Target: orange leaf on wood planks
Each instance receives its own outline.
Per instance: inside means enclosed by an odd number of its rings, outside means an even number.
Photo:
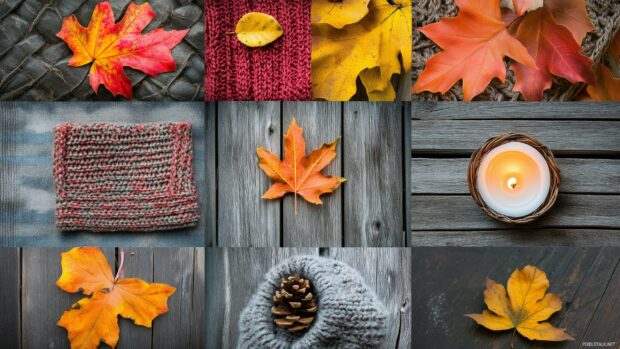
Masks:
[[[336,148],[337,140],[330,143],[326,143],[314,150],[307,157],[305,153],[305,142],[303,136],[303,129],[298,126],[294,117],[284,137],[284,159],[280,161],[279,157],[261,147],[257,148],[257,155],[259,159],[259,166],[275,183],[263,194],[262,198],[269,199],[275,199],[283,197],[287,193],[295,193],[295,214],[297,214],[297,194],[309,202],[317,205],[321,204],[320,195],[333,192],[341,183],[346,182],[345,178],[324,175],[320,172],[336,157]]]
[[[56,36],[65,41],[74,54],[69,61],[70,66],[81,66],[93,62],[90,71],[90,85],[96,93],[101,83],[114,95],[121,95],[127,98],[132,98],[132,87],[131,82],[124,72],[122,67],[127,66],[141,71],[152,76],[156,76],[160,73],[169,72],[176,70],[176,64],[172,56],[171,51],[183,38],[189,30],[176,30],[166,31],[160,28],[146,34],[142,35],[142,31],[151,21],[156,16],[148,3],[137,5],[133,2],[129,5],[123,18],[120,22],[115,24],[113,12],[108,1],[97,4],[92,15],[91,21],[86,29],[80,24],[75,15],[65,18],[61,30]]]
[[[502,285],[487,278],[484,294],[484,300],[488,308],[480,314],[465,314],[479,324],[489,329],[496,331],[513,329],[530,340],[561,341],[574,339],[562,329],[553,327],[549,322],[541,322],[547,319],[562,308],[560,297],[554,294],[547,294],[549,282],[544,271],[529,265],[521,270],[517,268],[508,280],[507,289]]]
[[[579,52],[581,48],[569,30],[557,23],[548,8],[544,7],[529,13],[520,21],[516,30],[516,37],[527,47],[529,54],[536,60],[537,70],[519,63],[512,64],[510,69],[515,73],[515,81],[514,90],[520,92],[525,100],[530,101],[542,100],[544,90],[549,89],[552,83],[552,74],[566,79],[573,83],[580,82],[590,82],[594,80],[594,74],[592,69],[593,61]]]
[[[116,277],[112,276],[112,271],[105,257],[99,249],[95,247],[72,248],[69,252],[62,253],[62,273],[56,284],[65,291],[71,293],[80,292],[91,297],[82,299],[73,305],[71,309],[65,311],[57,324],[67,330],[71,348],[92,349],[97,348],[102,342],[114,348],[119,338],[118,315],[133,320],[135,324],[150,327],[154,318],[168,311],[167,300],[175,291],[174,287],[165,284],[147,283],[142,280],[134,278],[120,279],[123,272],[123,252],[121,252],[121,264]]]
[[[503,60],[505,56],[532,67],[536,66],[535,62],[526,49],[518,40],[510,35],[506,29],[506,24],[501,19],[501,11],[499,5],[499,0],[481,0],[477,1],[463,0],[455,0],[460,9],[456,17],[443,19],[439,22],[430,24],[418,29],[437,44],[444,50],[430,58],[412,89],[416,93],[424,91],[445,93],[457,82],[462,78],[464,99],[469,101],[482,92],[494,77],[499,78],[504,83],[506,74],[506,67]]]

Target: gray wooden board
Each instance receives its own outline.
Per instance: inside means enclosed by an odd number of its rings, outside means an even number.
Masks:
[[[21,342],[21,328],[19,307],[20,303],[21,268],[20,261],[20,251],[16,248],[0,248],[0,283],[2,290],[0,298],[0,309],[2,309],[2,316],[0,316],[0,348],[20,348]]]
[[[620,245],[620,218],[617,213],[620,205],[620,159],[620,104],[604,103],[413,103],[411,118],[411,177],[410,217],[412,231],[410,245],[415,246],[447,246],[451,245],[476,246],[500,245],[504,246],[563,245],[576,244],[580,246]],[[561,173],[560,195],[554,207],[541,219],[523,226],[510,225],[498,222],[486,216],[470,197],[467,182],[467,170],[471,153],[491,137],[503,132],[526,132],[537,138],[553,150]]]
[[[119,245],[132,246],[203,246],[205,242],[206,218],[205,191],[205,140],[204,103],[141,103],[137,102],[79,103],[35,103],[11,102],[0,104],[0,187],[0,242],[2,246],[61,246],[84,245],[111,246]],[[125,123],[181,121],[191,121],[194,150],[194,169],[201,207],[201,218],[197,227],[180,230],[149,233],[138,233],[118,232],[114,233],[60,232],[55,228],[55,196],[52,177],[52,150],[54,126],[66,121],[79,122],[108,122]]]
[[[560,295],[563,305],[563,309],[549,318],[552,325],[566,329],[577,340],[554,343],[529,341],[518,334],[515,338],[515,348],[580,348],[586,341],[615,342],[615,348],[620,340],[620,304],[617,299],[620,286],[618,279],[620,260],[620,248],[531,247],[527,248],[413,248],[413,255],[413,336],[413,348],[452,348],[457,342],[459,348],[509,348],[513,331],[489,331],[463,315],[470,313],[480,313],[486,308],[483,299],[485,279],[489,278],[505,285],[512,272],[529,264],[534,265],[546,272],[550,282],[549,292]]]
[[[229,247],[306,246],[404,246],[407,227],[404,226],[405,206],[404,159],[406,154],[403,133],[405,115],[403,103],[395,103],[263,102],[218,102],[215,108],[208,104],[207,118],[209,127],[217,127],[217,157],[208,161],[217,167],[209,173],[217,173],[217,225],[217,246]],[[348,179],[333,193],[322,196],[323,204],[317,207],[298,198],[298,215],[294,214],[294,199],[290,195],[282,200],[265,200],[260,197],[273,183],[257,166],[256,149],[261,146],[281,157],[283,137],[294,116],[304,131],[307,152],[327,142],[340,138],[336,160],[326,168],[325,173],[344,177]]]
[[[132,321],[119,317],[120,337],[116,348],[204,348],[204,342],[201,333],[204,326],[202,314],[205,294],[204,281],[204,248],[126,248],[125,253],[124,269],[126,278],[137,277],[149,282],[159,282],[168,284],[176,288],[176,292],[168,300],[169,311],[155,318],[152,329],[134,325]],[[61,273],[61,253],[66,250],[55,248],[27,248],[22,250],[21,287],[21,304],[22,348],[62,348],[69,347],[66,330],[56,325],[63,312],[85,296],[79,293],[70,294],[57,287],[55,283]],[[103,251],[114,271],[120,262],[118,249],[104,247]]]
[[[320,255],[345,262],[360,272],[368,284],[376,293],[386,306],[389,314],[389,333],[381,348],[409,348],[411,340],[411,318],[410,305],[411,301],[410,282],[410,250],[406,248],[329,248],[320,250],[316,248],[212,248],[207,250],[206,275],[207,289],[207,299],[206,316],[211,320],[207,322],[206,336],[208,348],[234,348],[238,337],[238,322],[240,313],[257,287],[263,280],[263,275],[273,267],[289,257],[302,254]]]
[[[217,130],[216,103],[207,103],[205,107],[206,119],[205,135],[206,149],[205,163],[206,197],[202,199],[206,205],[206,233],[205,246],[217,246],[217,137]]]

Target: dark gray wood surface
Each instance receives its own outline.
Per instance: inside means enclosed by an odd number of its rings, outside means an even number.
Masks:
[[[0,103],[0,188],[0,246],[48,246],[52,247],[82,245],[111,246],[205,246],[206,216],[205,135],[204,103],[170,103],[110,102],[106,103],[88,102],[84,103],[48,102],[35,103],[15,102]],[[67,121],[78,122],[100,122],[133,123],[178,121],[188,121],[192,123],[192,133],[194,148],[194,172],[201,205],[201,218],[197,227],[181,230],[144,233],[117,232],[113,233],[59,232],[55,226],[55,195],[52,176],[53,127]]]
[[[312,248],[209,248],[207,252],[207,298],[206,315],[208,319],[206,332],[207,348],[234,348],[237,340],[239,315],[256,288],[263,280],[263,276],[271,268],[291,256],[303,254],[320,255],[345,262],[360,272],[368,284],[387,308],[389,315],[389,334],[381,348],[409,348],[411,344],[411,260],[411,250],[407,248],[328,248],[324,249]]]
[[[1,332],[0,341],[2,348],[69,348],[66,330],[56,325],[64,310],[85,296],[80,294],[71,294],[63,291],[54,284],[61,273],[61,253],[68,249],[48,248],[2,248],[0,252],[0,261],[7,261],[0,275],[0,281],[7,281],[7,293],[3,290],[0,304],[4,305],[2,319],[0,325]],[[169,311],[155,319],[151,329],[135,325],[129,320],[119,317],[120,337],[116,348],[204,348],[204,248],[131,248],[125,250],[125,277],[137,277],[149,282],[159,282],[168,284],[177,288],[176,292],[168,301]],[[102,250],[114,270],[118,267],[118,249],[106,248]],[[13,291],[21,288],[21,293]]]
[[[562,310],[550,318],[551,325],[565,329],[576,340],[558,343],[530,341],[517,334],[515,338],[515,348],[586,348],[591,342],[614,342],[609,348],[617,348],[620,343],[620,303],[617,298],[620,291],[620,248],[535,247],[520,248],[413,248],[413,291],[415,296],[412,308],[413,314],[413,348],[453,348],[457,342],[457,348],[510,348],[512,331],[489,331],[463,315],[469,313],[481,313],[486,307],[483,300],[485,279],[489,278],[504,285],[514,270],[531,264],[545,271],[550,281],[550,292],[560,295],[563,305]]]
[[[577,245],[582,246],[620,245],[620,185],[620,104],[606,103],[412,103],[411,126],[411,246],[489,246]],[[554,207],[541,219],[526,225],[509,225],[494,220],[485,215],[470,196],[467,184],[467,169],[471,153],[491,137],[504,132],[523,132],[531,134],[549,147],[556,156],[561,175],[560,195]]]
[[[207,233],[214,246],[243,247],[309,246],[313,247],[344,246],[405,246],[408,226],[405,225],[406,207],[405,174],[408,170],[408,152],[403,130],[408,111],[403,103],[376,103],[358,102],[340,103],[318,102],[221,102],[207,105],[207,134],[212,135],[214,127],[217,152],[207,153],[207,165],[216,167],[206,173],[216,173],[217,182],[207,184],[216,186],[208,191],[217,197],[217,206],[206,220],[216,220],[216,224],[209,224]],[[336,159],[324,172],[348,178],[334,193],[322,196],[323,205],[317,206],[298,199],[298,215],[294,214],[293,198],[289,195],[282,200],[265,200],[260,198],[272,183],[257,165],[256,149],[262,146],[281,157],[283,137],[293,117],[304,130],[307,152],[335,139],[339,139]]]

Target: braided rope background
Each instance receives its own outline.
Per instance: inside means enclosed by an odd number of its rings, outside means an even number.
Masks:
[[[558,196],[560,183],[560,171],[555,160],[553,153],[543,144],[534,138],[528,135],[520,133],[505,133],[489,139],[484,144],[481,148],[472,153],[468,170],[468,184],[470,192],[475,202],[482,208],[485,213],[493,218],[503,222],[520,224],[530,222],[540,217],[548,211],[554,204]],[[497,147],[501,145],[512,141],[519,142],[532,146],[542,155],[549,167],[550,173],[550,190],[548,195],[542,205],[529,215],[517,218],[509,217],[501,214],[488,207],[481,197],[475,184],[476,182],[478,169],[485,155]]]
[[[587,10],[595,30],[587,34],[582,43],[582,53],[597,63],[603,62],[603,56],[616,33],[620,31],[620,1],[614,0],[587,0]],[[442,18],[456,16],[458,9],[453,0],[413,0],[414,29],[438,21]],[[425,61],[441,49],[415,29],[413,35],[412,74],[413,84],[424,68]],[[474,99],[479,100],[501,101],[506,100],[522,100],[519,93],[512,91],[514,84],[514,74],[511,70],[507,70],[506,81],[503,85],[498,79],[493,79],[484,92]],[[586,85],[582,84],[572,84],[565,79],[554,77],[552,87],[544,93],[544,100],[551,101],[562,101],[573,100]],[[444,95],[437,93],[424,92],[412,95],[412,100],[457,101],[463,99],[462,82],[458,82]]]
[[[0,3],[0,100],[117,100],[123,97],[114,97],[102,85],[99,89],[99,93],[95,94],[89,84],[88,73],[89,65],[81,67],[69,67],[67,63],[72,54],[66,44],[55,36],[60,29],[63,18],[75,13],[82,26],[89,23],[96,1],[77,0],[3,0]],[[125,68],[126,73],[133,83],[133,100],[202,100],[204,95],[203,0],[158,0],[149,2],[157,16],[143,32],[148,32],[159,27],[170,29],[191,28],[185,38],[172,52],[177,64],[177,70],[154,78],[132,68]],[[123,17],[130,0],[110,0],[117,21]],[[146,1],[138,0],[138,4]]]

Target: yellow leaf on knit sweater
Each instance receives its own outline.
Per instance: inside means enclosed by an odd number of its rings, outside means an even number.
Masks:
[[[283,34],[283,29],[277,20],[270,15],[258,12],[250,12],[241,17],[236,26],[235,32],[239,41],[245,45],[251,47],[259,47],[264,46],[274,41]]]
[[[337,101],[348,100],[355,95],[357,87],[356,81],[361,72],[367,69],[378,68],[378,76],[373,75],[372,83],[375,91],[387,91],[392,88],[390,80],[394,74],[399,74],[410,69],[411,64],[412,24],[411,0],[370,0],[368,7],[370,12],[359,22],[345,26],[341,29],[337,29],[328,24],[313,22],[312,27],[313,44],[312,49],[312,78],[313,98]],[[367,76],[362,83],[369,84],[369,80]]]

